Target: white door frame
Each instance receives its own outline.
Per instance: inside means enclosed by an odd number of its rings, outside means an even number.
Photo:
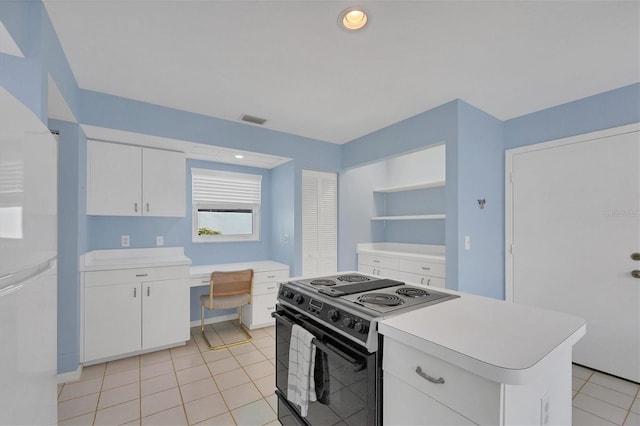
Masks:
[[[505,300],[508,302],[513,302],[513,254],[517,248],[513,246],[513,160],[515,155],[529,152],[572,144],[579,143],[626,133],[636,132],[640,130],[640,122],[622,126],[578,135],[560,139],[548,141],[506,150],[505,153]]]

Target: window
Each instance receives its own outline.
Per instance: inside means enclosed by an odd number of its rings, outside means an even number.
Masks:
[[[193,224],[192,241],[197,242],[250,241],[259,239],[259,212],[261,200],[261,184],[262,176],[258,175],[192,168],[192,198]]]

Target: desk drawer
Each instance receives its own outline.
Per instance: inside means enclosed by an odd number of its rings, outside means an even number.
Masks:
[[[500,424],[501,385],[449,363],[443,360],[421,352],[414,348],[385,337],[384,342],[384,349],[383,370],[392,374],[427,395],[480,424]],[[435,379],[442,378],[445,383],[433,383],[416,372],[417,367],[420,367],[423,373]]]
[[[252,291],[253,295],[273,294],[277,293],[279,285],[277,282],[266,282],[258,283],[254,282]]]
[[[254,275],[254,285],[258,283],[271,282],[286,281],[289,277],[289,272],[286,268],[282,270],[267,271],[255,272]]]

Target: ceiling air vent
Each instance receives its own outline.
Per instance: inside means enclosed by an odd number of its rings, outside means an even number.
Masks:
[[[262,125],[266,122],[266,119],[265,119],[258,117],[245,114],[244,113],[241,117],[242,122],[243,121],[248,122],[253,124]]]

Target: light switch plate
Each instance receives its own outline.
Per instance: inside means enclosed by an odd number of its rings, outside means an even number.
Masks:
[[[164,244],[164,239],[162,235],[158,236],[156,236],[156,246],[163,246]]]
[[[465,250],[470,250],[471,243],[470,242],[470,236],[465,236]]]
[[[130,245],[130,239],[129,235],[122,235],[121,238],[121,246],[124,247],[129,247]]]

